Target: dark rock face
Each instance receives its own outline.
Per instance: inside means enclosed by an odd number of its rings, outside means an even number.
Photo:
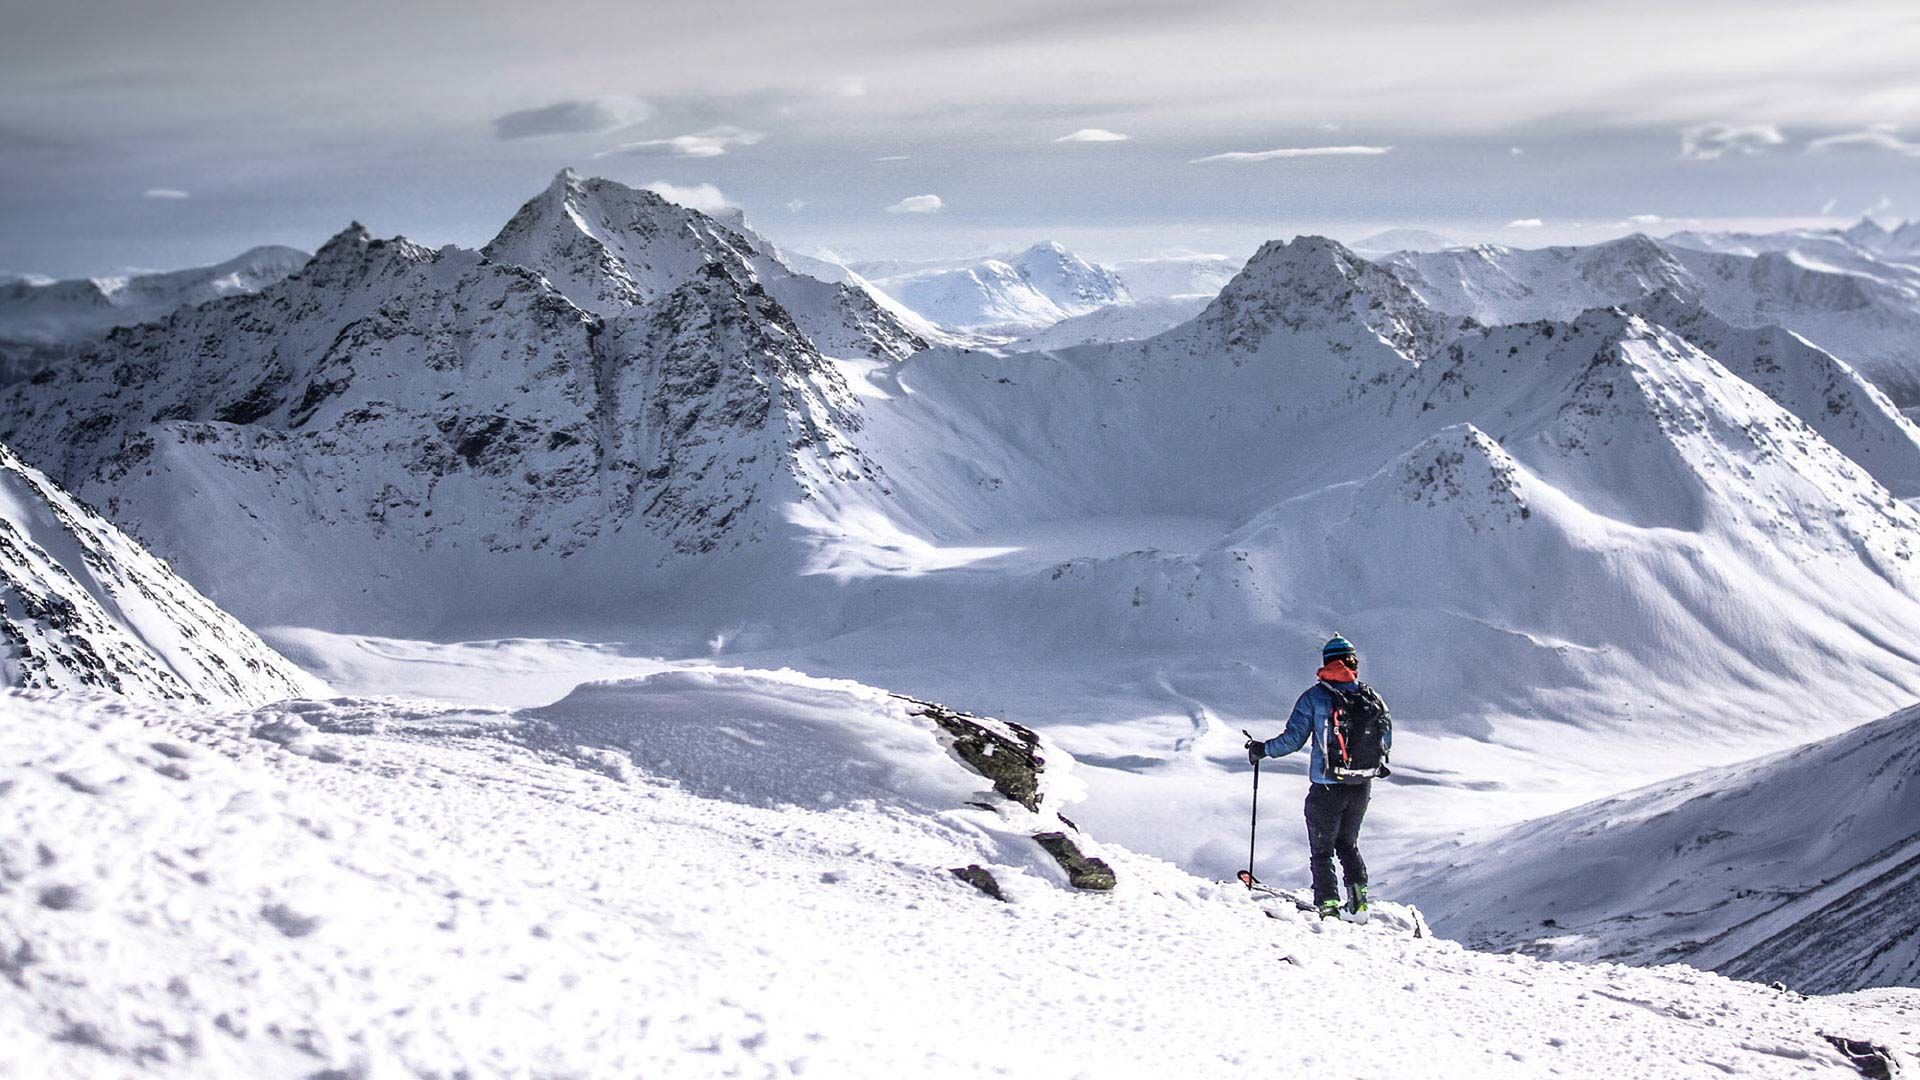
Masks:
[[[1890,1080],[1895,1075],[1893,1059],[1889,1050],[1863,1040],[1854,1040],[1823,1033],[1822,1038],[1835,1047],[1864,1076],[1874,1080]]]
[[[1045,762],[1037,753],[1040,738],[1032,730],[1020,725],[959,712],[937,704],[900,696],[917,707],[916,713],[930,719],[951,737],[953,751],[970,767],[992,781],[997,792],[1031,811],[1038,811],[1042,794],[1041,779]]]
[[[1116,877],[1110,865],[1100,858],[1085,856],[1065,833],[1049,832],[1036,834],[1034,838],[1065,870],[1073,887],[1086,890],[1107,891],[1115,887]]]
[[[991,872],[976,864],[971,864],[965,867],[951,868],[950,872],[963,881],[973,886],[993,899],[1005,902],[1006,899]]]

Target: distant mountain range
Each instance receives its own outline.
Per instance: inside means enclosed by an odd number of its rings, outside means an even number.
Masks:
[[[1468,248],[1371,260],[1320,236],[1266,244],[1190,318],[1127,341],[1031,342],[1032,351],[970,349],[866,287],[858,270],[791,260],[736,217],[714,218],[624,185],[562,172],[479,250],[426,247],[349,225],[284,279],[118,331],[0,393],[0,441],[169,561],[208,598],[253,624],[438,638],[598,634],[671,656],[716,654],[866,680],[1046,721],[1115,752],[1083,754],[1095,783],[1178,807],[1202,834],[1231,835],[1246,821],[1217,794],[1226,759],[1201,757],[1201,734],[1274,714],[1278,657],[1305,656],[1334,628],[1366,642],[1371,672],[1422,739],[1485,741],[1550,764],[1578,734],[1633,754],[1682,740],[1717,761],[1739,748],[1827,736],[1920,697],[1920,432],[1867,375],[1897,390],[1914,357],[1902,267],[1842,239],[1857,265],[1812,267],[1805,252],[1728,253],[1635,237],[1583,249]],[[1048,245],[1006,265],[1014,285],[1092,327],[1147,308],[1110,272]],[[1104,834],[1224,875],[1246,853],[1139,831],[1119,797],[1091,804]],[[1409,790],[1460,783],[1414,755],[1401,772]]]

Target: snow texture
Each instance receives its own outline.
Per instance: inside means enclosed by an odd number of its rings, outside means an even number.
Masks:
[[[1761,982],[1779,980],[1808,993],[1920,983],[1920,944],[1914,938],[1920,845],[1920,706],[1804,747],[1619,795],[1496,834],[1437,846],[1407,867],[1404,887],[1420,897],[1439,930],[1473,944],[1559,958],[1652,964],[1683,963]]]
[[[1855,1075],[1827,1036],[1884,1045],[1909,1068],[1920,1004],[1911,990],[1810,999],[1679,967],[1643,970],[1483,954],[1413,932],[1418,914],[1387,901],[1372,925],[1322,924],[1286,899],[1268,899],[1078,835],[1118,872],[1111,893],[1075,891],[1025,832],[1041,816],[991,796],[902,702],[863,688],[773,673],[712,672],[596,686],[530,714],[391,700],[296,701],[250,712],[131,704],[104,696],[16,694],[0,700],[0,1072],[33,1077],[488,1076],[1074,1076],[1180,1070],[1396,1077],[1582,1075]],[[1351,1019],[1346,1039],[1274,1037],[1273,1003],[1310,999]],[[819,734],[825,726],[862,733],[838,743],[850,760],[802,762],[795,777],[768,764],[805,747],[754,742]],[[951,871],[990,870],[1005,899],[996,901]],[[860,774],[903,778],[904,793],[843,782]]]

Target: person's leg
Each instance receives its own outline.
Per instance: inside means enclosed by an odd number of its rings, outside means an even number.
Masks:
[[[1339,859],[1343,879],[1350,894],[1354,886],[1364,886],[1368,883],[1367,870],[1358,849],[1358,838],[1370,798],[1370,780],[1359,784],[1345,785],[1335,789],[1341,797],[1338,826],[1333,839],[1333,848]]]
[[[1334,856],[1342,818],[1342,802],[1338,788],[1332,785],[1310,784],[1305,807],[1314,898],[1316,905],[1329,899],[1338,901],[1339,893],[1334,868]]]

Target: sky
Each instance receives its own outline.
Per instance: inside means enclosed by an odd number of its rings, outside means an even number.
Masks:
[[[860,258],[958,258],[1053,238],[1108,261],[1184,250],[1246,255],[1264,239],[1318,231],[1351,241],[1392,226],[1526,246],[1695,227],[1747,229],[1920,216],[1920,6],[1912,0],[1622,2],[1454,0],[1264,2],[791,0],[787,3],[473,0],[0,0],[0,272],[71,276],[212,263],[262,242],[313,248],[355,219],[380,234],[477,247],[562,167],[744,208],[755,227],[790,249]]]

